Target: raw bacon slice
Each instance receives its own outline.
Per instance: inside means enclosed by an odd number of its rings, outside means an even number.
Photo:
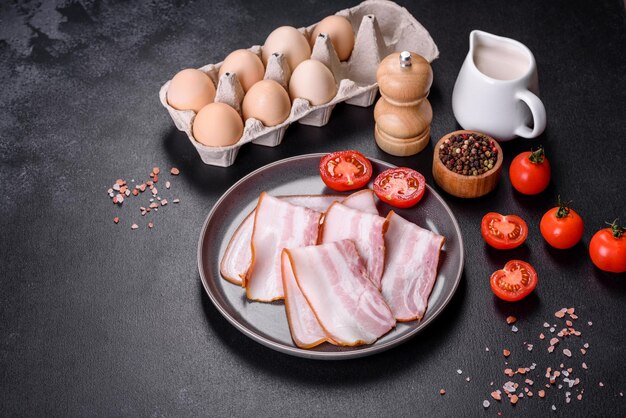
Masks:
[[[294,205],[271,196],[264,192],[260,196],[255,212],[254,226],[251,240],[252,262],[243,282],[249,299],[267,302],[284,298],[284,294],[281,273],[281,253],[284,248],[298,247],[316,244],[318,237],[320,219],[322,214],[307,208]]]
[[[242,285],[242,279],[246,274],[249,268],[252,259],[251,246],[251,240],[254,223],[254,210],[244,219],[231,238],[220,263],[220,274],[227,280],[235,284]],[[340,200],[343,196],[335,195],[296,195],[294,196],[283,196],[278,198],[286,201],[294,205],[306,207],[319,212],[325,211],[329,205],[336,201]]]
[[[384,234],[387,228],[387,219],[376,215],[352,209],[340,203],[334,202],[325,214],[322,229],[321,243],[327,243],[347,239],[353,240],[366,266],[372,283],[379,289],[384,266],[385,250]]]
[[[389,226],[385,236],[387,255],[384,273],[382,279],[382,294],[398,321],[410,321],[423,318],[427,307],[428,299],[436,279],[438,263],[441,248],[444,242],[444,237],[409,222],[392,211],[389,217]]]
[[[220,264],[220,272],[223,278],[235,284],[242,285],[242,280],[249,268],[252,256],[251,249],[251,240],[254,223],[254,211],[252,211],[244,220],[235,231],[225,251]]]
[[[345,346],[353,346],[372,343],[395,327],[393,315],[377,288],[372,284],[367,271],[360,257],[354,242],[350,240],[341,240],[335,242],[314,246],[286,249],[284,252],[288,257],[297,284],[324,331],[332,339],[334,344]]]
[[[354,193],[344,199],[341,203],[346,206],[360,211],[377,215],[379,214],[374,196],[374,191],[370,189],[366,189]]]
[[[282,275],[285,298],[285,307],[292,338],[296,345],[301,348],[311,348],[327,341],[332,343],[332,339],[328,338],[326,333],[321,326],[297,284],[289,258],[285,250],[282,251]]]
[[[254,222],[254,210],[244,219],[231,238],[220,263],[220,274],[227,280],[235,284],[242,285],[242,279],[246,274],[250,266],[252,256],[250,244]],[[293,196],[280,196],[279,199],[284,200],[294,205],[306,207],[319,212],[325,212],[331,204],[336,201],[340,201],[344,197],[340,195],[295,195]],[[346,206],[366,212],[377,214],[373,191],[368,189],[356,192],[347,197],[342,201]]]

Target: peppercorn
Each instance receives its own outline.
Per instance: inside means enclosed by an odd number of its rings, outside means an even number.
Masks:
[[[458,174],[476,176],[486,172],[494,167],[497,159],[497,150],[494,141],[478,134],[458,134],[447,138],[439,148],[439,156],[443,164],[450,170]]]

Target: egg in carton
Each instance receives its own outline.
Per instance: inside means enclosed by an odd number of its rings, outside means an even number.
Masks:
[[[337,84],[336,94],[328,103],[314,106],[308,100],[300,98],[293,100],[288,118],[280,124],[269,127],[254,118],[246,119],[243,134],[236,144],[220,147],[206,146],[193,138],[192,126],[196,113],[190,110],[176,110],[167,103],[167,93],[171,80],[163,84],[159,94],[162,105],[167,109],[177,128],[185,132],[199,153],[204,163],[224,167],[232,165],[241,146],[249,142],[272,147],[280,144],[289,125],[297,121],[302,124],[321,127],[327,123],[336,104],[342,102],[363,107],[372,106],[377,93],[376,70],[383,58],[394,51],[411,50],[421,55],[430,62],[437,58],[439,53],[436,45],[425,28],[404,8],[390,1],[382,0],[368,0],[354,7],[337,12],[336,15],[345,17],[351,24],[356,36],[353,50],[347,61],[340,61],[330,38],[322,33],[316,38],[310,59],[318,60],[331,70]],[[235,73],[226,73],[218,78],[221,63],[204,65],[199,70],[207,74],[217,88],[214,101],[231,105],[241,116],[244,91]],[[274,53],[268,58],[264,78],[274,80],[288,91],[291,71],[284,54]],[[298,29],[308,41],[317,24]],[[262,46],[254,46],[247,49],[261,58]]]

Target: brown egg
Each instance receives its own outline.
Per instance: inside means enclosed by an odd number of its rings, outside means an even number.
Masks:
[[[195,69],[184,69],[175,75],[171,82],[167,92],[167,101],[169,105],[178,110],[192,110],[197,112],[208,104],[214,101],[216,90],[212,81],[206,74],[199,70]]]
[[[321,32],[329,35],[332,44],[340,60],[343,61],[347,60],[350,56],[355,44],[355,37],[352,25],[348,19],[341,16],[333,15],[325,18],[318,23],[311,34],[309,42],[312,49],[314,45],[317,37]]]
[[[266,126],[274,126],[283,122],[289,117],[291,106],[291,102],[289,96],[284,88],[277,82],[273,80],[262,80],[252,86],[243,99],[242,109],[244,120],[253,117],[260,121]]]
[[[262,49],[262,56],[263,62],[266,66],[269,58],[272,53],[283,53],[286,57],[289,66],[292,71],[303,61],[310,58],[311,54],[311,49],[305,36],[293,27],[287,26],[283,26],[276,29],[268,36]]]
[[[245,92],[257,82],[263,79],[265,68],[260,58],[252,52],[244,49],[239,49],[229,54],[225,59],[219,70],[219,78],[221,78],[224,73],[236,73],[238,79],[244,91]]]
[[[336,82],[332,73],[322,62],[315,60],[305,60],[293,71],[289,84],[289,93],[292,101],[298,98],[302,98],[306,99],[314,106],[328,103],[335,95],[337,91]]]
[[[205,145],[215,147],[232,145],[240,139],[243,133],[243,122],[237,111],[223,103],[215,102],[207,105],[200,110],[193,121],[192,132],[195,139],[199,142]]]

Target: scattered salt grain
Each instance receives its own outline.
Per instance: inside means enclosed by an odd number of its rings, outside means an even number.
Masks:
[[[571,351],[568,349],[563,349],[563,354],[567,356],[567,357],[571,357],[572,355]]]
[[[175,176],[179,175],[180,174],[180,170],[178,168],[172,167],[170,171],[171,174]]]
[[[457,372],[457,374],[460,374],[458,375],[462,374],[462,370],[460,369],[458,369]]]
[[[514,325],[511,327],[511,331],[515,333],[518,332],[518,328]]]
[[[132,224],[131,227],[132,230],[135,230],[139,228],[140,227],[136,224]]]
[[[490,404],[491,403],[487,400],[484,400],[483,403],[483,407],[486,408],[484,409],[489,408]]]
[[[180,200],[178,199],[174,199],[173,202],[174,203],[176,204],[180,202]]]
[[[170,189],[171,183],[168,181],[167,180],[165,184],[166,188],[166,189]]]
[[[443,389],[440,389],[439,393],[441,394],[439,395],[443,395],[441,396],[445,395],[446,391],[442,388]]]
[[[470,377],[466,377],[466,381],[469,382],[470,381]]]
[[[119,222],[119,217],[115,217],[113,220],[115,224],[118,224]]]
[[[552,410],[555,411],[556,411],[556,406],[553,404],[551,407]]]
[[[588,321],[588,326],[592,326],[592,321]]]
[[[599,386],[601,387],[605,387],[604,386],[603,382],[599,382]]]

